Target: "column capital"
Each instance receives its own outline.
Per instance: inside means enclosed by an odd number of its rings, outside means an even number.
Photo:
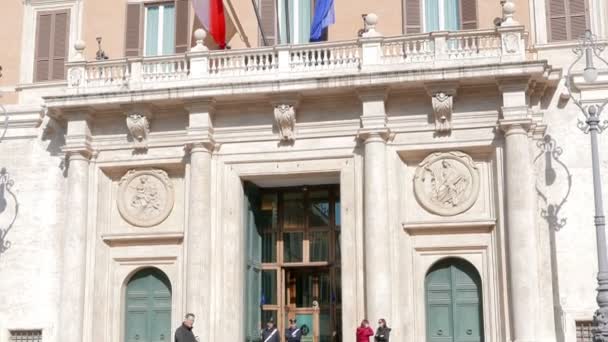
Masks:
[[[219,144],[215,143],[215,141],[211,140],[207,141],[202,141],[186,143],[184,147],[184,150],[191,155],[195,153],[201,152],[208,153],[213,153],[218,147],[219,149]]]
[[[357,133],[357,138],[365,143],[382,141],[383,143],[390,141],[394,138],[395,134],[388,128],[380,129],[373,128],[367,129],[362,127]]]
[[[528,132],[532,130],[535,125],[532,119],[501,119],[498,123],[498,128],[503,131],[506,136],[517,134],[528,135]]]
[[[75,160],[87,161],[88,163],[94,156],[96,157],[98,153],[98,152],[88,148],[86,149],[70,149],[68,150],[64,149],[65,156],[66,160],[72,161]]]

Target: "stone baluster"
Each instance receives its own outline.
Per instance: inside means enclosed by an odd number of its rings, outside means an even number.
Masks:
[[[66,64],[68,83],[68,89],[76,89],[84,86],[86,82],[86,62],[84,52],[86,46],[83,40],[78,40],[74,45],[75,52],[71,60]]]
[[[376,26],[378,22],[378,15],[371,13],[365,16],[364,20],[365,24],[365,28],[359,42],[362,51],[361,62],[363,68],[380,64],[383,62],[382,59],[383,54],[382,47],[383,36],[380,32],[376,31]]]
[[[511,315],[513,330],[512,340],[518,342],[529,342],[536,341],[536,333],[538,328],[539,302],[539,286],[537,245],[536,204],[536,195],[534,191],[528,191],[524,189],[534,189],[534,173],[528,135],[528,131],[532,124],[526,104],[527,79],[508,79],[500,81],[500,89],[502,93],[503,101],[502,113],[503,117],[500,121],[500,126],[504,133],[505,141],[506,217],[506,232],[507,238],[510,291]]]
[[[88,207],[89,165],[89,160],[91,153],[88,144],[90,134],[89,115],[84,113],[67,114],[68,120],[65,151],[68,159],[68,177],[66,199],[66,219],[62,235],[63,244],[60,305],[59,340],[66,342],[83,342],[83,324],[85,296],[86,253]]]
[[[359,91],[359,96],[362,102],[363,110],[359,135],[364,145],[364,237],[365,259],[365,278],[366,316],[371,319],[385,318],[390,321],[392,305],[390,249],[390,231],[388,223],[388,195],[387,180],[386,141],[390,134],[387,124],[387,118],[385,110],[386,89],[368,89]]]
[[[208,48],[204,45],[204,41],[207,35],[207,33],[202,29],[197,29],[194,33],[196,44],[191,50],[188,56],[190,60],[190,78],[198,79],[199,78],[203,78],[209,75],[209,52]]]

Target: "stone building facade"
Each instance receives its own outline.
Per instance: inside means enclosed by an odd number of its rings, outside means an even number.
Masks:
[[[294,318],[308,330],[308,341],[350,341],[361,319],[388,319],[394,341],[591,341],[587,331],[594,312],[597,264],[593,219],[590,150],[587,136],[576,127],[580,114],[563,86],[577,36],[590,28],[602,43],[608,36],[608,7],[603,0],[427,0],[335,1],[336,22],[327,32],[327,43],[305,43],[313,2],[294,0],[289,10],[282,1],[225,1],[230,49],[221,52],[197,25],[189,0],[150,2],[143,0],[9,0],[0,14],[3,76],[0,80],[5,127],[0,146],[0,341],[91,342],[169,341],[187,311],[198,315],[194,330],[202,341],[257,341],[261,323],[272,318],[282,330]],[[604,72],[596,84],[585,84],[577,66],[572,81],[588,103],[608,96]],[[600,168],[608,174],[607,158]],[[599,148],[608,151],[605,138]]]

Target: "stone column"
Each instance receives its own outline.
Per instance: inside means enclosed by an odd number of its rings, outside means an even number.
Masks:
[[[89,176],[89,162],[92,151],[89,144],[91,135],[90,126],[92,118],[87,108],[80,108],[64,113],[64,117],[67,121],[66,142],[63,150],[66,154],[68,173],[65,214],[65,222],[62,233],[62,267],[59,312],[58,340],[64,342],[83,342],[83,337],[86,269],[86,251],[87,239],[92,238],[87,236],[88,198]]]
[[[536,220],[537,216],[536,207],[537,207],[533,166],[528,135],[528,131],[532,124],[527,105],[527,91],[528,79],[507,79],[500,82],[503,101],[502,113],[503,117],[500,121],[500,125],[504,133],[505,141],[506,224],[509,287],[510,291],[510,310],[513,335],[511,337],[514,342],[529,342],[536,341],[536,332],[538,328],[539,302],[538,249]]]
[[[201,325],[209,319],[209,298],[211,281],[210,268],[210,251],[208,247],[211,240],[210,217],[211,159],[211,152],[205,144],[199,143],[190,145],[190,168],[188,213],[188,229],[186,238],[187,244],[187,275],[186,305],[187,311],[195,314],[199,319],[197,325]]]
[[[188,191],[188,225],[185,239],[187,251],[186,263],[186,311],[196,315],[199,333],[208,335],[213,328],[210,324],[211,306],[211,288],[212,284],[211,265],[212,254],[211,249],[211,157],[214,146],[212,116],[215,104],[213,100],[202,100],[185,106],[189,113],[189,124],[187,130],[188,138],[191,142],[187,146],[190,152],[190,175]]]
[[[364,230],[365,263],[366,309],[368,319],[373,320],[386,317],[389,319],[392,306],[391,290],[390,233],[388,225],[388,219],[387,206],[388,208],[385,138],[379,133],[370,133],[364,141]]]
[[[67,342],[81,342],[83,337],[83,326],[85,291],[86,254],[88,191],[89,165],[89,158],[87,154],[75,152],[69,154],[67,201],[65,227],[63,233],[63,263],[61,281],[61,291],[59,341]]]
[[[363,110],[359,135],[364,145],[364,237],[366,317],[371,320],[382,318],[391,319],[392,303],[391,286],[392,282],[391,265],[390,230],[388,224],[388,203],[386,147],[386,140],[389,135],[389,130],[386,124],[387,120],[385,109],[386,89],[368,89],[359,91],[359,96],[362,102]]]
[[[506,192],[506,210],[508,253],[509,264],[511,315],[513,330],[513,342],[531,342],[536,340],[539,293],[539,288],[537,247],[536,202],[534,188],[534,178],[529,148],[529,143],[526,126],[519,124],[504,126],[506,158],[505,164]]]

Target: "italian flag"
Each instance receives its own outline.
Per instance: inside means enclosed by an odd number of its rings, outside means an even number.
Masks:
[[[224,12],[223,0],[193,0],[194,11],[204,27],[221,49],[224,49],[226,45],[226,28]]]

